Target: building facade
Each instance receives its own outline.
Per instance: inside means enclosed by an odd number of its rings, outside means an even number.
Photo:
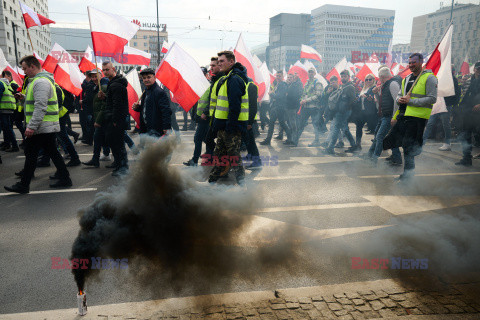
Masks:
[[[300,49],[302,44],[307,44],[309,40],[309,29],[311,16],[308,14],[298,14],[282,13],[270,18],[269,45],[266,51],[266,60],[269,67],[277,70],[281,70],[285,67],[286,69],[300,59]]]
[[[157,31],[152,29],[139,29],[134,37],[130,40],[129,45],[131,47],[147,52],[151,54],[151,60],[150,67],[154,68],[158,66],[160,62],[164,55],[161,51],[164,41],[168,41],[168,33],[166,30],[166,25],[162,25],[165,27],[160,30],[159,38],[160,36],[160,44],[158,47],[158,42]],[[158,48],[160,48],[160,55],[159,53]]]
[[[262,44],[252,47],[251,52],[252,55],[256,55],[262,62],[266,61],[266,54],[269,43],[262,43]]]
[[[42,57],[47,55],[51,48],[51,42],[50,25],[39,27],[32,27],[29,29],[32,43],[30,43],[20,7],[18,1],[12,0],[3,0],[0,7],[0,46],[8,62],[13,66],[24,56],[32,54],[34,50]],[[28,6],[41,15],[48,17],[48,0],[21,0]]]
[[[379,56],[386,54],[393,37],[393,31],[395,15],[395,10],[388,10],[347,6],[333,5],[328,4],[313,10],[311,14],[310,45],[314,47],[322,56],[324,62],[318,65],[319,71],[326,72],[330,70],[344,57],[353,62],[360,62],[355,60],[365,61],[373,52]]]
[[[454,27],[452,41],[452,63],[459,69],[464,59],[468,55],[469,63],[474,63],[480,60],[480,5],[470,4],[454,4],[452,19]],[[438,43],[440,42],[450,23],[451,7],[447,5],[432,13],[416,17],[413,20],[411,40],[411,50],[416,51],[429,53],[433,51]]]

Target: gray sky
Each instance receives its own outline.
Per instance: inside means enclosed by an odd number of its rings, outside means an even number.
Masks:
[[[413,17],[435,11],[440,7],[440,1],[434,0],[404,0],[400,1],[372,0],[305,0],[301,1],[267,0],[221,1],[201,0],[181,0],[173,1],[159,0],[159,8],[160,24],[166,23],[169,34],[169,43],[176,41],[183,47],[202,65],[207,64],[210,57],[221,49],[227,49],[234,46],[241,31],[249,48],[268,42],[269,18],[282,12],[291,13],[311,13],[312,10],[325,4],[334,4],[365,7],[396,10],[393,43],[409,43]],[[130,20],[137,19],[143,22],[156,22],[156,2],[152,0],[118,0],[114,1],[96,0],[49,0],[50,18],[56,21],[58,26],[68,25],[83,28],[88,28],[87,5],[123,16]],[[478,0],[463,0],[459,2],[471,2],[478,3]]]

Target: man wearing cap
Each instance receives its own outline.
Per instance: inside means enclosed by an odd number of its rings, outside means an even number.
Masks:
[[[171,124],[170,120],[171,118],[170,99],[168,93],[157,84],[155,78],[155,71],[151,68],[146,68],[139,73],[146,88],[139,102],[134,103],[133,109],[140,112],[140,133],[145,133],[155,137],[159,137],[167,133],[171,128]]]
[[[476,129],[480,124],[480,62],[477,62],[474,67],[474,72],[471,78],[470,84],[460,105],[460,116],[462,119],[462,125],[461,132],[459,137],[462,144],[463,158],[455,165],[468,166],[472,166],[472,135],[475,133]]]

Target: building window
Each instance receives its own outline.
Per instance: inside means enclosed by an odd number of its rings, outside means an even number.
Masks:
[[[7,8],[6,1],[3,1],[3,6],[5,10]]]
[[[5,22],[8,26],[8,17],[5,17]]]
[[[7,30],[7,39],[10,40],[10,34]]]
[[[137,42],[133,42],[133,46],[136,47],[137,46]]]
[[[8,47],[9,54],[12,54],[12,50],[11,47]]]

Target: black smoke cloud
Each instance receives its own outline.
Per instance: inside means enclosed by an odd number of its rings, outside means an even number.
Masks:
[[[130,174],[120,185],[98,194],[92,204],[80,212],[80,231],[73,245],[71,257],[79,259],[97,257],[119,259],[128,258],[130,274],[142,285],[156,286],[159,279],[175,290],[183,290],[187,286],[206,286],[220,278],[240,277],[246,280],[252,272],[289,270],[296,259],[296,243],[290,240],[296,235],[287,227],[260,230],[251,235],[253,240],[258,236],[264,240],[260,246],[247,239],[248,247],[237,245],[246,231],[252,226],[256,209],[259,205],[260,195],[254,190],[248,190],[237,187],[214,186],[197,182],[189,175],[167,164],[175,147],[174,138],[158,142],[147,139],[145,149]],[[100,271],[89,268],[72,270],[79,290],[83,290],[88,279]],[[192,277],[202,280],[194,282],[186,281]]]

